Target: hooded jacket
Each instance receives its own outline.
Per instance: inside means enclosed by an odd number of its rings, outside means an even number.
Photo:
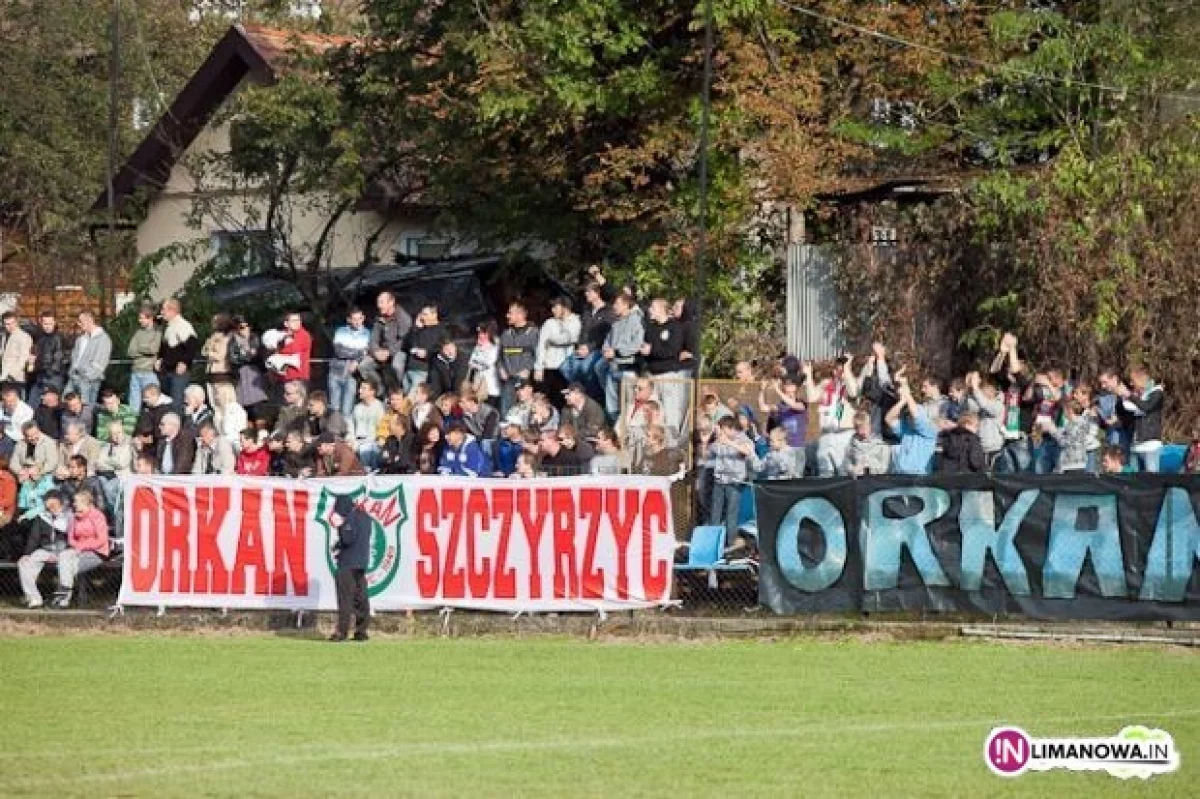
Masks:
[[[613,350],[615,354],[614,363],[625,368],[632,368],[635,364],[641,347],[645,339],[643,316],[641,309],[635,306],[625,318],[615,318],[604,346]]]

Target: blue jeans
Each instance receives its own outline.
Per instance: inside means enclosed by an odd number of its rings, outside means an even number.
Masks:
[[[624,367],[614,364],[610,364],[607,373],[607,378],[605,382],[605,409],[611,421],[619,417],[621,409],[620,403],[621,397],[621,383],[627,375],[631,378],[636,377],[636,372],[631,368]]]
[[[347,419],[351,419],[356,401],[358,383],[352,372],[340,377],[335,375],[331,369],[327,382],[329,406],[342,413],[343,417]]]
[[[1034,448],[1033,459],[1034,472],[1039,475],[1056,473],[1060,451],[1060,446],[1056,441],[1050,438],[1045,438],[1038,447]]]
[[[380,451],[378,445],[373,441],[369,442],[360,442],[357,446],[357,453],[362,464],[367,471],[373,471],[379,469],[379,459]]]
[[[1131,462],[1136,464],[1136,467],[1139,472],[1154,473],[1160,472],[1161,447],[1148,452],[1140,453],[1133,453]]]
[[[71,378],[65,387],[64,394],[73,392],[78,394],[85,405],[95,405],[97,400],[102,380],[86,380],[78,378]]]
[[[1032,467],[1032,457],[1029,439],[1007,440],[999,455],[994,466],[994,471],[998,474],[1019,474],[1029,472]]]
[[[160,385],[157,374],[153,371],[147,372],[131,371],[128,393],[127,403],[135,414],[140,412],[143,399],[142,395],[146,386],[152,385],[156,386]]]
[[[415,391],[416,385],[428,382],[428,370],[416,367],[409,367],[405,372],[403,380],[406,395],[410,395]],[[430,397],[431,401],[436,401],[437,397]]]
[[[737,484],[717,483],[713,485],[710,525],[724,525],[726,532],[725,545],[729,546],[737,537],[738,523],[742,491],[742,487]]]
[[[174,372],[162,374],[162,388],[165,393],[170,396],[176,407],[180,409],[184,407],[184,397],[185,391],[190,382],[190,374],[186,373],[181,375]]]
[[[591,351],[583,359],[573,354],[566,359],[560,368],[560,372],[568,383],[578,382],[583,385],[589,396],[598,401],[604,401],[604,385],[600,365],[605,362],[600,352]]]

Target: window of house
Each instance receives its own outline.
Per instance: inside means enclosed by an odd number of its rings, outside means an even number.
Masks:
[[[396,255],[409,259],[432,260],[447,258],[451,253],[451,240],[427,235],[409,235],[403,237],[396,248]]]
[[[230,21],[236,21],[242,16],[244,0],[192,0],[188,13],[189,22],[196,23],[207,17],[222,17]]]
[[[219,267],[238,275],[260,273],[274,266],[274,255],[269,232],[264,230],[247,230],[245,231],[216,231],[211,234],[213,249],[213,259]]]
[[[322,13],[322,5],[321,0],[292,0],[289,3],[289,13],[294,17],[316,20],[320,18]]]

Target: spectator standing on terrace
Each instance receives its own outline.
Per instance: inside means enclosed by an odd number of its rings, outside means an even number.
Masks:
[[[68,369],[70,362],[70,352],[67,348],[63,336],[57,329],[57,320],[51,311],[42,311],[39,317],[39,327],[34,342],[35,350],[32,361],[34,379],[28,399],[29,404],[35,408],[39,405],[42,393],[52,387],[61,394],[66,382]]]
[[[715,438],[708,448],[708,455],[712,469],[712,495],[710,525],[724,525],[726,533],[725,540],[727,545],[735,546],[739,538],[738,529],[742,488],[759,466],[752,441],[738,429],[738,423],[734,417],[724,417],[717,425]]]
[[[207,391],[209,403],[215,405],[216,386],[234,383],[234,376],[229,354],[233,328],[233,323],[229,314],[219,313],[211,319],[211,333],[201,349],[201,355],[205,360],[205,371],[207,382]]]
[[[169,299],[163,302],[161,311],[165,324],[156,365],[164,391],[172,400],[176,407],[182,408],[184,403],[184,392],[190,381],[189,373],[193,362],[198,356],[200,345],[195,329],[182,315],[179,300]]]
[[[551,315],[540,328],[535,360],[533,380],[554,402],[561,403],[561,392],[567,383],[560,370],[579,342],[582,326],[580,316],[573,311],[571,301],[562,295],[553,299],[551,303]]]
[[[139,309],[137,320],[137,328],[127,344],[126,355],[132,361],[128,393],[129,403],[135,415],[140,412],[144,388],[148,385],[159,385],[159,379],[155,370],[162,344],[162,333],[156,325],[155,312],[152,306],[144,305]]]
[[[22,426],[22,442],[15,447],[11,460],[10,467],[21,483],[40,480],[43,476],[52,476],[58,469],[58,449],[57,442],[44,434],[32,420]]]
[[[990,367],[990,372],[1002,393],[1005,409],[1002,434],[1005,442],[994,466],[998,473],[1019,473],[1028,471],[1032,466],[1031,440],[1035,405],[1028,400],[1031,385],[1018,354],[1018,340],[1012,333],[1005,333],[1002,337],[999,349]]]
[[[86,404],[94,405],[111,358],[112,350],[112,342],[106,331],[97,324],[92,313],[85,310],[78,315],[79,334],[76,339],[72,351],[68,374],[67,393],[74,391],[80,394]]]
[[[324,432],[315,441],[316,456],[314,460],[314,475],[319,478],[358,476],[366,475],[366,471],[350,445],[340,438],[329,432]]]
[[[921,404],[930,420],[942,431],[954,429],[957,419],[950,419],[949,407],[951,403],[950,398],[944,395],[940,381],[932,377],[926,377],[921,382],[920,390],[922,399]]]
[[[1123,396],[1125,385],[1118,370],[1111,368],[1107,368],[1100,372],[1099,381],[1101,390],[1096,399],[1097,421],[1103,432],[1105,444],[1119,446],[1128,455],[1132,440],[1134,416],[1124,407]]]
[[[871,417],[866,411],[859,411],[854,414],[854,434],[847,449],[844,468],[846,473],[855,477],[870,475],[882,475],[890,473],[891,448],[874,433]]]
[[[438,305],[428,304],[422,308],[409,335],[407,364],[404,382],[406,390],[411,396],[417,385],[428,381],[432,362],[439,350],[442,341],[450,338],[449,333],[440,322]]]
[[[481,397],[486,395],[488,403],[498,409],[501,401],[501,385],[497,369],[500,354],[498,342],[499,333],[496,324],[489,321],[479,325],[476,330],[476,343],[468,362],[468,374],[467,379],[473,393]]]
[[[18,570],[26,607],[33,609],[43,607],[44,600],[37,587],[37,579],[46,564],[57,564],[61,555],[68,547],[72,519],[64,504],[63,497],[57,492],[51,491],[43,497],[42,508],[32,517],[24,553],[18,562]]]
[[[806,397],[809,407],[817,406],[820,434],[816,454],[818,475],[826,477],[838,474],[844,462],[847,448],[853,435],[853,411],[850,401],[858,396],[858,384],[852,369],[853,358],[845,355],[840,361],[840,368],[835,366],[832,373],[825,377],[818,383],[814,381],[812,363],[807,361],[802,367],[805,380]],[[789,431],[789,445],[802,446],[804,442],[794,443],[796,436]],[[780,408],[789,400],[786,394]]]
[[[241,316],[233,317],[233,329],[229,347],[230,366],[236,371],[237,380],[236,387],[237,401],[250,418],[259,418],[258,407],[269,399],[262,365],[263,361],[263,346],[260,338],[253,330],[249,322]]]
[[[1041,422],[1044,432],[1056,439],[1060,447],[1058,463],[1058,472],[1066,474],[1082,474],[1087,472],[1088,450],[1089,439],[1095,439],[1095,430],[1092,424],[1084,414],[1084,408],[1078,400],[1070,399],[1064,405],[1065,423],[1060,427],[1052,420],[1043,418]]]
[[[644,341],[638,352],[644,359],[647,372],[654,378],[664,413],[665,423],[678,436],[684,428],[684,421],[688,412],[688,373],[680,359],[685,346],[683,326],[671,314],[671,308],[665,298],[655,298],[650,302],[648,319],[644,324]]]
[[[559,370],[568,383],[578,382],[583,384],[589,395],[600,403],[604,398],[604,361],[602,350],[615,316],[604,297],[601,284],[589,283],[584,290],[585,307],[580,320],[581,327],[578,342],[573,351],[564,361]]]
[[[998,393],[995,383],[990,379],[985,379],[977,372],[970,372],[966,378],[966,386],[968,390],[967,410],[976,414],[977,420],[976,432],[981,442],[986,461],[987,470],[991,469],[999,457],[1005,443],[1004,432],[1005,406],[1004,399]]]
[[[18,316],[12,310],[2,314],[3,341],[0,345],[0,387],[14,386],[23,399],[26,393],[26,385],[30,363],[33,356],[33,338],[21,328]]]
[[[901,378],[898,390],[898,402],[889,410],[885,420],[888,426],[900,440],[894,454],[892,465],[894,473],[910,475],[924,475],[929,473],[936,448],[938,431],[926,415],[924,409],[916,402],[906,381]]]
[[[114,422],[120,422],[124,428],[127,436],[132,436],[137,425],[138,413],[131,407],[122,403],[120,395],[112,389],[105,389],[100,395],[100,407],[96,415],[95,429],[98,437],[106,435],[110,424]]]
[[[235,471],[238,475],[262,477],[268,476],[270,471],[270,455],[266,448],[260,443],[257,431],[248,428],[240,434],[240,449],[235,464]]]
[[[366,469],[373,470],[378,467],[379,445],[377,439],[377,431],[385,415],[385,407],[376,395],[376,385],[369,381],[363,381],[358,387],[359,402],[355,405],[352,414],[352,427],[356,453]]]
[[[337,328],[332,339],[333,356],[328,369],[327,386],[330,405],[348,418],[352,415],[358,390],[356,377],[360,363],[367,357],[371,341],[371,331],[366,328],[364,311],[355,307],[347,313],[346,324]]]
[[[431,395],[435,397],[440,397],[447,394],[457,394],[462,390],[467,379],[469,365],[467,360],[458,350],[456,342],[447,337],[438,342],[435,355],[431,361],[428,379]]]
[[[1134,432],[1131,451],[1136,460],[1139,471],[1154,473],[1159,472],[1162,446],[1162,412],[1164,400],[1162,387],[1152,380],[1144,366],[1135,366],[1130,371],[1130,386],[1121,392],[1123,408],[1132,416]]]
[[[372,327],[369,347],[370,357],[364,358],[358,368],[363,379],[375,382],[387,391],[404,384],[407,359],[405,348],[413,323],[411,316],[399,305],[394,294],[387,290],[378,295],[376,305],[378,312]]]
[[[159,425],[160,436],[156,449],[157,472],[164,475],[191,475],[195,460],[196,446],[194,435],[183,429],[181,417],[175,411],[164,414]]]
[[[607,378],[605,384],[605,409],[609,419],[616,420],[620,414],[621,404],[621,386],[624,379],[636,375],[638,358],[646,339],[642,313],[629,293],[621,293],[613,302],[614,320],[604,345],[603,352],[607,367]]]
[[[507,312],[508,327],[501,336],[499,344],[500,352],[497,366],[499,379],[501,383],[501,414],[507,417],[511,408],[517,403],[518,385],[532,380],[540,332],[538,326],[529,324],[527,308],[522,302],[513,302]]]
[[[769,419],[772,424],[781,428],[786,432],[789,446],[800,448],[805,446],[807,435],[807,404],[799,397],[799,385],[792,379],[781,380],[777,378],[772,384],[763,383],[759,395],[759,410]],[[766,392],[768,388],[773,388],[779,399],[774,408],[766,402]],[[725,414],[721,414],[713,422],[719,424],[720,420]]]
[[[233,446],[231,442],[219,436],[216,427],[211,423],[205,423],[199,429],[195,455],[192,471],[193,475],[231,475],[235,473],[236,459]]]
[[[2,438],[0,438],[0,455],[9,457],[22,438],[22,427],[26,423],[34,420],[34,410],[21,400],[19,389],[14,385],[10,384],[5,386],[0,394],[0,427],[2,427]]]
[[[337,539],[332,548],[332,554],[337,564],[336,579],[338,614],[337,625],[329,640],[336,642],[346,641],[353,622],[355,641],[367,641],[370,613],[365,572],[369,561],[373,531],[373,522],[367,513],[349,495],[340,495],[335,501],[330,520],[337,533]]]
[[[961,415],[957,426],[941,433],[942,451],[940,471],[948,473],[984,473],[987,469],[987,459],[979,432],[981,420],[975,411],[966,411]]]
[[[804,448],[793,448],[789,443],[786,430],[777,426],[769,434],[769,450],[762,459],[758,475],[761,479],[774,480],[803,478],[806,462],[806,456]]]

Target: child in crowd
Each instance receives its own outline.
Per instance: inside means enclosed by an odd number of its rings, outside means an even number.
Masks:
[[[776,427],[769,434],[769,450],[762,459],[759,474],[760,479],[775,480],[801,478],[804,473],[806,456],[804,448],[794,448],[789,444],[787,431],[780,427]]]
[[[264,477],[268,475],[270,470],[270,454],[261,442],[257,431],[252,428],[247,428],[240,434],[240,450],[236,460],[235,471],[238,475]]]

